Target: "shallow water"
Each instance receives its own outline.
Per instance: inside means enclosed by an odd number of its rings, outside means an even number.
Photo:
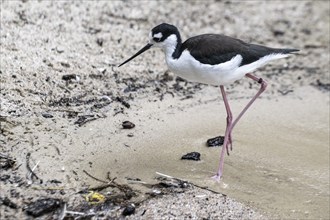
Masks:
[[[125,182],[125,177],[138,178],[149,183],[153,181],[157,171],[168,175],[187,180],[199,185],[208,187],[250,205],[255,208],[272,216],[284,218],[329,219],[329,98],[324,94],[309,87],[295,92],[295,97],[285,96],[279,97],[278,101],[263,99],[259,99],[238,124],[233,133],[233,151],[225,159],[224,175],[220,183],[209,178],[216,172],[221,148],[207,148],[205,144],[207,139],[224,133],[225,117],[225,111],[221,101],[213,101],[180,110],[165,102],[159,103],[159,109],[146,106],[138,111],[139,117],[135,117],[134,113],[116,118],[109,118],[77,131],[85,133],[85,138],[76,142],[76,146],[83,146],[86,152],[94,152],[85,157],[85,161],[93,161],[93,167],[82,164],[80,168],[90,171],[96,176],[105,176],[108,171],[120,181]],[[123,130],[110,128],[107,124],[120,123],[120,117],[129,118],[138,125],[134,130]],[[191,151],[197,151],[201,153],[201,161],[180,161],[181,156]],[[247,100],[232,100],[232,107],[234,114],[245,104]],[[126,137],[130,133],[134,133],[134,137]]]

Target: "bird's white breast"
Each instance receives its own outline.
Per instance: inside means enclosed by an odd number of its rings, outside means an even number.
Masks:
[[[205,64],[201,63],[193,57],[190,54],[188,50],[185,50],[178,59],[174,59],[170,56],[166,55],[166,61],[168,66],[170,70],[179,76],[189,81],[202,83],[214,85],[224,85],[229,84],[239,79],[245,75],[243,74],[235,74],[235,72],[239,66],[242,60],[242,55],[237,55],[227,62],[216,65]]]

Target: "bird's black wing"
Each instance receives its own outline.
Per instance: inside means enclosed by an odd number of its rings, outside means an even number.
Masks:
[[[182,44],[182,51],[186,49],[190,52],[193,57],[201,62],[201,63],[214,65],[226,62],[230,60],[234,57],[239,54],[241,55],[243,59],[240,65],[245,65],[256,61],[262,57],[271,54],[284,54],[294,52],[299,50],[291,49],[276,49],[254,44],[249,44],[242,41],[241,40],[223,35],[211,34],[205,34],[190,38]]]

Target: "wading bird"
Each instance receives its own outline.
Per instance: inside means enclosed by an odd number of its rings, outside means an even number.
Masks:
[[[165,59],[169,69],[179,76],[189,81],[220,86],[220,88],[227,114],[227,123],[223,146],[220,156],[220,160],[218,170],[214,178],[220,179],[223,173],[224,160],[225,150],[229,156],[229,147],[232,151],[232,130],[243,115],[252,104],[266,88],[267,84],[264,80],[251,74],[251,72],[273,60],[283,58],[300,50],[294,49],[284,49],[272,48],[260,45],[246,43],[241,40],[224,35],[214,34],[205,34],[192,37],[182,43],[181,37],[177,28],[171,24],[162,23],[151,30],[148,44],[127,60],[118,66],[120,67],[144,52],[149,49],[155,47],[161,48],[165,54]],[[254,80],[261,85],[260,89],[245,107],[234,121],[224,87],[224,86],[244,77]]]

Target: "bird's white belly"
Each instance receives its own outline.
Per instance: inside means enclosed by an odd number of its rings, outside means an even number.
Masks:
[[[191,56],[187,50],[180,55],[179,59],[174,59],[170,56],[166,56],[166,61],[168,66],[170,70],[179,76],[189,81],[202,83],[214,85],[226,85],[231,83],[243,77],[245,75],[236,71],[240,64],[243,56],[238,55],[231,59],[231,60],[221,64],[216,65],[204,64],[196,60]]]
[[[238,54],[230,60],[221,64],[213,65],[200,63],[200,62],[190,55],[189,51],[185,50],[178,59],[173,59],[171,55],[173,53],[166,52],[166,61],[168,66],[170,70],[179,76],[189,81],[203,83],[213,85],[227,85],[232,83],[235,81],[240,79],[246,75],[244,74],[250,73],[272,60],[283,58],[288,56],[288,54],[270,54],[266,56],[262,57],[254,62],[241,66],[240,65],[242,61],[242,56]]]

